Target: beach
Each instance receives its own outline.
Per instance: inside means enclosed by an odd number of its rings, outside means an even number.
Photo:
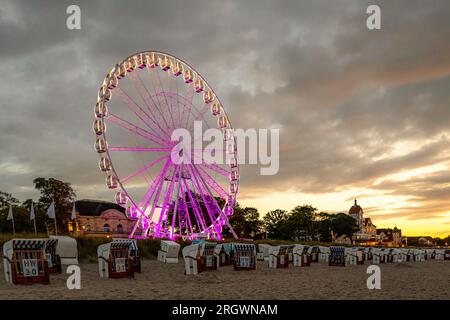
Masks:
[[[450,299],[450,261],[434,261],[381,264],[381,289],[369,290],[366,285],[368,264],[343,267],[331,267],[317,262],[308,267],[294,267],[290,265],[288,269],[268,269],[268,262],[258,262],[256,271],[234,271],[231,266],[222,267],[217,271],[204,272],[197,275],[184,276],[184,263],[180,260],[179,264],[165,264],[155,260],[142,260],[142,273],[136,273],[134,279],[101,279],[98,274],[98,266],[94,263],[81,263],[81,290],[67,290],[66,280],[69,275],[65,274],[66,266],[63,266],[63,274],[51,274],[49,285],[36,284],[30,285],[13,285],[5,281],[3,274],[3,263],[0,268],[2,276],[0,282],[0,300],[11,299],[110,299],[128,300],[133,299],[240,299],[246,300],[257,299],[370,299]]]

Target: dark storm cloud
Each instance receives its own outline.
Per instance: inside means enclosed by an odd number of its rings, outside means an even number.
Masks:
[[[447,190],[435,180],[445,178],[449,172],[442,172],[421,182],[411,180],[397,185],[373,184],[382,176],[448,160],[450,114],[448,89],[450,85],[450,25],[448,1],[376,1],[382,7],[382,31],[370,31],[365,28],[366,7],[374,1],[340,1],[76,1],[82,12],[82,30],[66,30],[66,8],[72,1],[3,1],[0,10],[0,71],[3,77],[0,87],[0,188],[22,198],[35,195],[30,189],[32,179],[37,176],[52,176],[72,182],[82,196],[111,198],[104,187],[103,176],[96,170],[97,156],[93,150],[92,111],[100,81],[113,65],[133,52],[149,49],[171,52],[189,62],[208,79],[223,101],[235,127],[280,127],[280,173],[275,176],[259,176],[257,167],[243,166],[241,191],[245,195],[289,188],[297,191],[317,193],[337,191],[352,187],[369,188],[388,194],[405,195],[423,203],[423,215],[445,211],[448,206],[444,199]],[[401,155],[394,153],[397,142],[414,143],[418,146]],[[426,184],[428,189],[413,187],[418,183]],[[406,208],[397,214],[409,215]],[[420,214],[410,213],[412,218]]]

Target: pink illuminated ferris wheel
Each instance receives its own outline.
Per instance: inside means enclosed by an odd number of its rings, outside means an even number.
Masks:
[[[127,216],[137,221],[130,233],[130,237],[180,238],[185,239],[210,238],[220,240],[225,226],[229,227],[233,235],[237,237],[227,219],[232,215],[238,189],[239,173],[236,144],[232,126],[220,100],[206,80],[187,63],[166,53],[147,51],[131,55],[115,66],[106,76],[100,88],[95,109],[94,131],[96,135],[95,147],[100,156],[99,164],[101,171],[105,173],[107,188],[116,190],[115,201],[126,209]],[[176,162],[173,158],[178,142],[171,139],[175,129],[182,129],[192,137],[192,148],[184,156],[191,161]],[[217,140],[211,149],[213,139],[208,143],[198,131],[199,126],[205,134],[210,129],[219,129],[222,134],[219,149]]]

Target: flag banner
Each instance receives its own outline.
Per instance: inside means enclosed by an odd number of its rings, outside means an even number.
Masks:
[[[12,206],[10,205],[7,218],[7,221],[13,220],[13,213]]]
[[[54,219],[55,219],[55,207],[54,200],[49,207],[47,211],[47,214],[49,218]]]
[[[73,206],[71,218],[71,220],[76,220],[76,210],[75,203],[74,201]]]
[[[30,216],[30,221],[35,219],[35,215],[33,203],[31,203]]]

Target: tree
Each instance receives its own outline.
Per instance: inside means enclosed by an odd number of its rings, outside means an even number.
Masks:
[[[289,238],[294,239],[305,239],[309,238],[312,239],[317,233],[317,225],[316,221],[317,217],[317,209],[309,205],[304,205],[300,206],[297,206],[291,211],[283,229],[288,233]]]
[[[10,194],[6,193],[7,192],[0,191],[0,209],[10,208],[8,207],[11,205],[13,205],[18,203],[18,200]]]
[[[331,234],[332,228],[333,215],[325,212],[322,212],[318,214],[318,224],[317,222],[318,228],[318,232],[320,236],[320,240],[324,242],[331,242],[332,238]]]
[[[267,236],[271,239],[280,239],[282,235],[281,236],[280,228],[282,224],[282,223],[286,221],[288,217],[287,211],[286,210],[276,209],[277,210],[270,211],[264,216],[263,220],[263,224],[267,232]]]
[[[31,226],[32,224],[32,230],[34,233],[34,222],[29,219],[29,215],[31,208],[31,204],[33,204],[35,215],[36,224],[36,228],[38,232],[43,233],[47,232],[46,223],[47,218],[46,217],[46,212],[47,208],[43,205],[41,205],[33,200],[34,199],[26,199],[22,204],[21,206],[27,211],[28,219]]]
[[[344,235],[346,235],[350,237],[356,232],[359,230],[356,220],[352,217],[344,213],[340,213],[332,215],[331,226],[332,231],[335,233],[337,237]]]
[[[18,200],[10,194],[2,191],[0,191],[0,232],[4,233],[8,232],[12,232],[12,223],[9,221],[7,221],[7,218],[9,210],[9,206],[12,204],[13,208],[16,230],[20,230],[20,222],[18,222],[19,224],[19,229],[16,221],[19,217],[17,213],[16,206],[18,202]]]
[[[67,228],[67,223],[70,218],[70,212],[72,207],[72,203],[76,196],[74,191],[72,188],[70,183],[65,182],[52,178],[47,179],[40,177],[33,180],[36,189],[42,192],[37,205],[39,211],[46,211],[54,199],[55,203],[57,225],[61,228],[62,226],[65,231]],[[47,224],[51,226],[52,222]]]
[[[259,218],[259,214],[256,208],[248,207],[243,208],[236,202],[234,209],[234,213],[229,219],[231,225],[239,237],[249,238],[253,238],[261,234],[261,228],[262,224]],[[224,234],[226,237],[231,236],[227,228],[225,226]]]

